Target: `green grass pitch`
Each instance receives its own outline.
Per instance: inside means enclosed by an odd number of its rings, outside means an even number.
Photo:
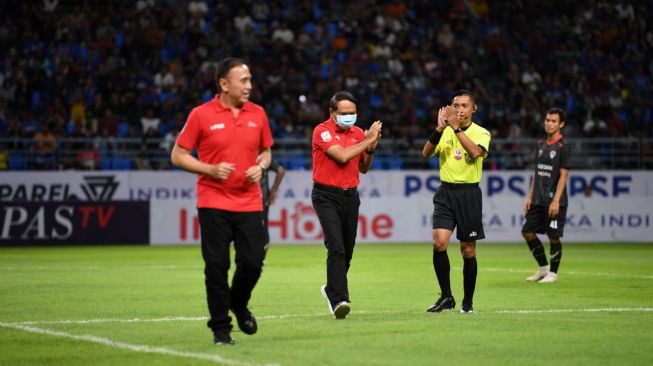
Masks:
[[[425,313],[425,308],[436,300],[438,290],[432,267],[430,244],[357,245],[349,275],[352,311],[346,320],[333,320],[318,289],[325,281],[325,250],[321,245],[271,246],[260,281],[249,304],[259,323],[259,333],[250,337],[235,329],[232,335],[237,343],[234,347],[212,345],[212,336],[206,325],[207,316],[200,247],[161,247],[133,246],[33,248],[0,248],[0,365],[439,365],[653,365],[653,244],[566,244],[557,284],[526,283],[525,278],[537,268],[525,245],[478,244],[479,273],[473,314],[463,315],[456,310],[438,314]],[[462,261],[456,243],[448,248],[452,266],[452,286],[458,303],[462,298]]]

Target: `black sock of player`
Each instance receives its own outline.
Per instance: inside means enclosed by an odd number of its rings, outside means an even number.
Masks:
[[[550,270],[552,272],[557,273],[560,263],[562,255],[562,245],[560,241],[551,241],[550,244],[550,261],[551,265]]]
[[[528,246],[533,256],[540,266],[544,266],[548,265],[545,253],[544,248],[540,240],[537,237],[531,241],[527,241]]]
[[[463,303],[466,304],[472,305],[477,275],[477,261],[475,256],[468,258],[463,258],[464,262],[463,268],[464,290],[464,296]]]
[[[433,252],[433,264],[434,268],[438,281],[441,291],[441,295],[444,297],[452,297],[450,282],[450,262],[446,251],[438,251],[434,249]]]

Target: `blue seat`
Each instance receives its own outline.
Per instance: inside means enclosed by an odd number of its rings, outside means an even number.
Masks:
[[[134,164],[133,160],[129,159],[121,158],[114,158],[113,161],[113,169],[116,170],[131,170],[134,168]]]
[[[27,168],[27,158],[23,155],[12,155],[14,156],[10,156],[8,164],[9,166],[9,170],[26,170]]]
[[[400,156],[396,155],[392,155],[387,158],[388,167],[389,169],[394,170],[398,170],[402,169],[404,163],[402,158]]]
[[[327,23],[327,29],[329,33],[330,38],[334,37],[337,35],[339,28],[338,24],[337,23],[332,21]]]
[[[384,158],[380,156],[378,156],[372,160],[371,169],[374,170],[381,170],[385,169]]]
[[[291,156],[290,158],[289,156],[288,166],[290,170],[306,170],[307,168],[307,160],[305,157],[301,156]]]
[[[101,157],[100,162],[100,169],[103,170],[111,170],[112,168],[112,162],[110,158],[106,157]]]
[[[435,169],[439,169],[440,167],[440,163],[439,158],[430,158],[427,160],[428,162],[429,167]]]
[[[129,126],[129,122],[123,121],[122,121],[118,123],[118,137],[122,137],[127,133]]]

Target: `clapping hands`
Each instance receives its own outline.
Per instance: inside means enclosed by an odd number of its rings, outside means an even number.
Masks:
[[[436,127],[436,130],[441,133],[447,126],[449,126],[454,129],[460,127],[460,123],[456,109],[449,105],[450,106],[445,106],[440,108],[438,112],[438,119]]]
[[[372,141],[366,150],[368,151],[372,151],[376,148],[381,137],[382,122],[378,120],[371,125],[369,129],[365,131],[365,139]]]

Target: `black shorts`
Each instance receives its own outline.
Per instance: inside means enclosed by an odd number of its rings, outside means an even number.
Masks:
[[[433,214],[433,229],[447,229],[453,231],[457,226],[457,239],[461,241],[471,242],[485,238],[482,220],[482,194],[478,184],[452,184],[443,182],[433,198],[434,209]]]
[[[531,205],[530,209],[527,211],[524,224],[522,228],[522,232],[532,232],[555,237],[563,237],[563,231],[566,219],[567,206],[560,206],[558,215],[554,218],[548,218],[548,212],[549,206],[539,205]]]

